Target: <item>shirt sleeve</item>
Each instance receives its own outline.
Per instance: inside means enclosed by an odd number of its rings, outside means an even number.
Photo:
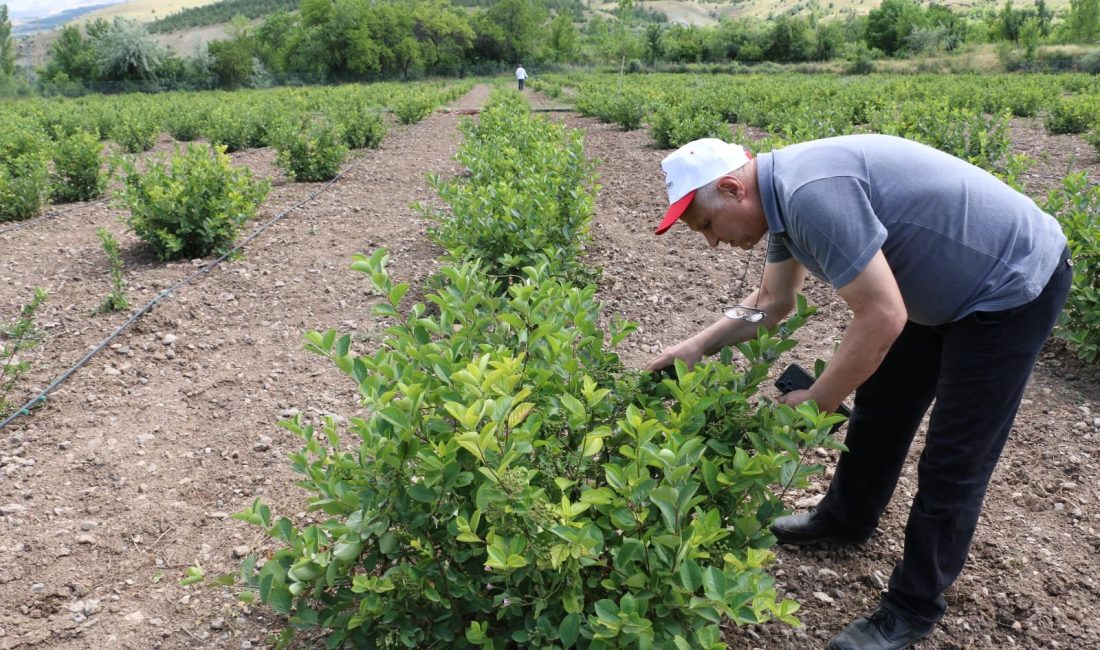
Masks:
[[[785,243],[785,236],[777,234],[769,234],[767,246],[766,261],[769,263],[779,263],[791,259],[792,255]]]
[[[887,230],[873,209],[864,184],[859,179],[849,176],[823,178],[806,184],[793,194],[787,206],[788,217],[787,221],[788,233],[793,245],[803,251],[816,262],[826,280],[835,288],[842,288],[857,277],[881,248],[887,237]]]

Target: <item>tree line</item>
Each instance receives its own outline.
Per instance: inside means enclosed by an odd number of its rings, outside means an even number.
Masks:
[[[278,10],[257,21],[236,15],[227,28],[227,36],[183,58],[167,52],[142,25],[120,19],[65,26],[51,45],[46,64],[36,72],[41,83],[48,85],[128,81],[158,82],[168,87],[261,86],[286,77],[319,82],[495,72],[522,63],[530,68],[548,64],[630,64],[631,70],[659,64],[747,62],[813,62],[838,58],[900,57],[953,51],[968,43],[997,42],[1032,57],[1039,43],[1095,43],[1100,37],[1100,0],[1072,0],[1068,10],[1056,14],[1041,0],[1019,8],[1009,0],[999,9],[963,14],[939,5],[924,6],[915,0],[886,0],[865,15],[825,16],[818,4],[809,4],[809,10],[761,19],[724,19],[712,27],[668,23],[664,15],[649,11],[629,0],[620,0],[612,15],[596,13],[584,19],[581,0],[459,0],[468,7],[446,0],[301,0],[294,11]],[[5,7],[0,5],[0,75],[12,75],[11,38]],[[276,6],[281,0],[232,0],[254,8]]]

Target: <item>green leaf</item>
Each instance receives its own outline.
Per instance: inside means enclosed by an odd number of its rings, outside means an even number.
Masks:
[[[687,591],[694,593],[702,586],[703,580],[703,574],[699,565],[695,560],[688,558],[681,564],[680,573],[681,583]]]
[[[573,646],[578,637],[580,626],[580,614],[573,613],[566,616],[562,621],[559,628],[560,639],[564,648],[569,648]]]
[[[387,531],[378,539],[379,550],[386,555],[393,555],[398,551],[399,543],[397,535],[392,531]]]
[[[585,408],[582,402],[573,396],[566,393],[560,396],[561,403],[568,411],[570,415],[569,420],[570,426],[576,428],[583,426],[587,421],[587,416]]]
[[[289,614],[292,604],[292,596],[287,586],[282,583],[273,583],[265,601],[277,612],[281,614]]]
[[[409,288],[409,283],[401,283],[393,286],[389,293],[388,298],[390,304],[396,307]]]
[[[649,495],[650,501],[659,508],[665,525],[668,530],[674,532],[679,530],[679,519],[676,506],[679,496],[679,491],[675,488],[668,486],[662,486],[652,490]]]
[[[434,490],[421,483],[417,483],[410,486],[408,490],[408,493],[410,497],[417,501],[428,503],[432,503],[439,499],[439,494]]]

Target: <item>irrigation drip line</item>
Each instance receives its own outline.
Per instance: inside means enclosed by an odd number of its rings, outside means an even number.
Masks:
[[[129,326],[151,310],[155,306],[181,288],[207,273],[276,223],[282,220],[293,211],[310,202],[354,168],[367,155],[358,159],[304,199],[290,206],[277,215],[273,217],[216,259],[168,288],[158,293],[156,297],[140,309],[132,313],[126,321],[38,394],[18,409],[0,424],[0,431],[21,415],[28,415],[33,407],[44,401],[49,394],[68,379],[123,332]]]
[[[2,234],[23,228],[27,226],[54,218],[88,207],[107,202],[105,198],[90,203],[86,203],[63,210],[56,210],[35,219],[19,222],[14,225],[0,229],[0,234]]]

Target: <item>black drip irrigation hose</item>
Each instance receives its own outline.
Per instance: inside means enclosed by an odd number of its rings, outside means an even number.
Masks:
[[[107,202],[108,199],[100,199],[90,203],[86,203],[63,210],[56,210],[34,219],[20,222],[10,226],[0,229],[0,234],[2,234],[20,229],[24,227],[58,217],[78,210]]]
[[[129,326],[151,310],[155,306],[178,290],[205,274],[238,251],[256,237],[297,209],[310,202],[354,168],[359,162],[368,156],[362,156],[308,196],[270,219],[249,235],[219,257],[160,293],[142,308],[132,313],[126,321],[38,394],[18,409],[0,424],[0,431],[6,427],[18,417],[29,414],[34,407],[45,401],[46,397],[107,346]]]

